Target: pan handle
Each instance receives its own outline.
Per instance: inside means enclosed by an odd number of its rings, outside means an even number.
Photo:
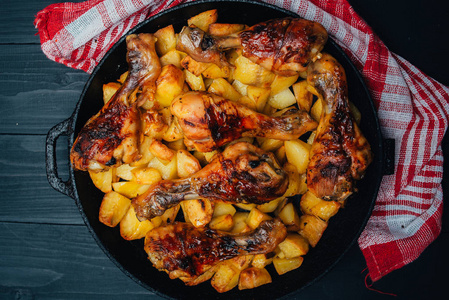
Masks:
[[[47,178],[50,185],[56,190],[74,199],[75,197],[74,192],[74,188],[72,184],[72,177],[70,173],[69,178],[67,181],[62,180],[58,175],[58,168],[56,160],[56,143],[58,138],[62,135],[69,135],[74,131],[71,125],[73,120],[71,117],[51,128],[47,135],[46,142],[46,166]]]

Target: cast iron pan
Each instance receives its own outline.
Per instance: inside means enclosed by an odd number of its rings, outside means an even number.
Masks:
[[[86,224],[98,244],[119,268],[141,285],[161,296],[169,298],[192,298],[231,299],[244,298],[271,299],[291,296],[299,290],[315,281],[330,269],[356,240],[363,229],[371,212],[385,168],[384,146],[375,109],[367,89],[360,75],[343,51],[330,39],[325,50],[334,56],[343,66],[347,73],[349,88],[349,96],[362,113],[361,128],[372,146],[374,160],[367,171],[365,178],[358,183],[359,192],[350,198],[345,208],[330,220],[329,225],[317,246],[306,255],[303,265],[298,269],[278,277],[272,265],[268,268],[274,282],[255,289],[240,291],[236,288],[224,294],[218,294],[211,286],[209,281],[194,287],[187,287],[179,280],[170,280],[165,272],[161,272],[155,269],[148,260],[143,248],[143,240],[128,242],[121,237],[118,228],[109,228],[98,221],[99,208],[103,195],[93,184],[87,172],[70,170],[70,177],[68,181],[62,181],[58,176],[55,152],[55,144],[59,135],[69,135],[69,149],[78,133],[88,119],[100,110],[103,104],[102,97],[102,84],[114,81],[128,68],[125,58],[126,54],[125,41],[123,37],[108,53],[95,69],[87,83],[72,116],[50,130],[47,137],[47,176],[52,187],[74,199]],[[203,11],[216,8],[219,14],[218,22],[254,24],[269,19],[296,15],[291,12],[263,3],[247,1],[200,1],[173,8],[147,20],[134,29],[130,33],[153,32],[172,23],[178,33],[188,18]]]

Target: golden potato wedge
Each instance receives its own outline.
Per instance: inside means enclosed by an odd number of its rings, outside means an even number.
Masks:
[[[227,66],[220,67],[215,64],[210,64],[202,73],[203,77],[206,78],[216,79],[219,78],[228,78],[231,72],[229,67]]]
[[[251,211],[252,209],[256,207],[256,204],[252,203],[235,203],[234,205],[239,208],[247,211]]]
[[[185,56],[181,61],[181,66],[188,71],[196,76],[200,76],[211,64],[212,63],[205,63],[199,62],[195,60],[190,56]]]
[[[300,267],[304,259],[301,255],[300,257],[290,258],[291,259],[286,258],[282,258],[276,257],[273,260],[273,264],[278,274],[281,275],[298,268]]]
[[[109,82],[111,83],[104,84],[103,87],[103,99],[105,105],[114,95],[121,86],[121,84],[117,82]]]
[[[271,276],[268,271],[264,268],[261,268],[251,267],[242,271],[239,278],[239,282],[238,286],[239,290],[250,289],[255,288],[262,285],[267,284],[272,282]]]
[[[239,277],[241,271],[237,269],[234,265],[229,263],[225,261],[219,265],[218,269],[215,274],[211,280],[211,285],[217,292],[222,293],[226,292],[232,289],[238,285]]]
[[[211,221],[213,214],[213,207],[211,202],[207,199],[196,199],[194,200],[189,200],[181,202],[181,206],[184,212],[188,217],[189,221],[196,227],[202,227],[206,225]]]
[[[254,111],[258,110],[257,109],[257,106],[255,102],[247,96],[243,96],[237,100],[237,102],[244,106],[245,106]]]
[[[128,198],[134,198],[141,194],[142,194],[147,191],[150,185],[143,185],[136,183],[138,182],[130,181],[125,181],[121,182],[118,182],[112,183],[113,190]]]
[[[160,172],[157,169],[149,167],[144,167],[146,168],[140,168],[134,169],[131,171],[136,182],[142,185],[151,185],[158,182],[162,180],[162,176]]]
[[[263,268],[268,265],[272,263],[273,259],[273,255],[271,253],[269,254],[258,254],[254,255],[253,259],[251,263],[252,266],[258,268]]]
[[[299,174],[302,174],[306,172],[307,167],[309,163],[309,156],[311,145],[308,144],[298,139],[299,140],[290,140],[284,142],[287,160],[296,167]]]
[[[306,80],[302,80],[302,81],[296,83],[292,86],[295,97],[299,108],[305,111],[309,112],[311,108],[313,100],[313,94],[309,92],[307,88],[308,84]]]
[[[233,217],[234,221],[234,226],[231,231],[234,235],[235,234],[243,233],[251,231],[251,229],[246,222],[247,218],[249,214],[248,212],[236,212]]]
[[[237,80],[233,80],[232,83],[232,85],[237,92],[239,92],[240,95],[245,96],[247,95],[247,91],[248,85],[244,84]]]
[[[134,180],[133,174],[132,171],[133,170],[139,167],[137,166],[132,166],[129,164],[122,164],[116,168],[116,176],[125,180],[129,181]]]
[[[208,226],[212,229],[216,230],[225,231],[229,231],[233,228],[234,224],[234,222],[233,218],[231,214],[224,214],[226,215],[222,215],[215,217],[212,218]]]
[[[260,112],[264,112],[263,111],[270,96],[271,91],[270,88],[266,88],[249,85],[248,85],[246,90],[247,94],[247,96],[255,102],[256,106],[256,111]]]
[[[104,193],[107,193],[112,191],[112,184],[115,180],[115,176],[116,168],[108,168],[110,169],[104,171],[96,172],[89,170],[88,171],[91,179],[95,186]]]
[[[127,71],[123,73],[122,73],[117,81],[122,84],[123,84],[126,79],[128,75],[128,71]]]
[[[322,114],[323,108],[322,104],[322,100],[321,99],[317,99],[313,105],[310,110],[310,114],[313,119],[318,122],[319,122],[320,119]]]
[[[202,75],[200,73],[198,76],[190,72],[189,70],[185,69],[184,68],[184,73],[186,82],[189,86],[191,90],[196,91],[205,91],[206,89]]]
[[[247,268],[251,265],[252,260],[254,256],[255,255],[240,255],[226,261],[228,262],[228,263],[233,265],[234,266],[239,270],[243,270]]]
[[[322,199],[317,197],[309,191],[303,195],[300,201],[300,207],[301,211],[305,214],[313,215],[325,221],[327,221],[333,216],[337,213],[342,204],[337,201],[326,201]]]
[[[300,224],[299,228],[298,233],[307,239],[312,247],[315,247],[322,236],[324,232],[328,225],[328,223],[312,215],[301,215],[300,218]]]
[[[307,239],[306,239],[302,236],[296,233],[289,233],[285,239],[285,240],[281,242],[278,246],[279,248],[283,253],[284,258],[288,258],[286,259],[302,256],[307,254],[309,250],[309,243]]]
[[[150,151],[154,156],[158,158],[162,161],[168,162],[172,160],[176,154],[176,152],[160,141],[155,139],[151,144],[150,147]]]
[[[286,191],[283,196],[284,198],[287,197],[291,197],[296,195],[299,194],[301,184],[300,180],[300,176],[298,172],[296,167],[292,164],[287,162],[283,167],[284,171],[287,173],[289,180],[289,184]]]
[[[260,148],[265,151],[268,152],[274,152],[278,149],[284,145],[284,141],[280,140],[273,139],[269,138],[262,138],[262,143],[260,144]]]
[[[276,75],[273,81],[270,86],[271,90],[270,95],[271,96],[275,95],[284,90],[289,88],[291,86],[296,82],[299,76],[299,75],[290,76],[288,77],[277,75]]]
[[[247,58],[242,56],[238,56],[234,62],[235,67],[233,75],[234,79],[238,80],[242,83],[249,85],[252,85],[265,88],[269,88],[275,77],[275,74],[254,63]]]
[[[181,150],[186,150],[186,146],[185,145],[183,139],[182,139],[171,142],[167,142],[166,145],[171,149],[176,151]]]
[[[134,208],[131,204],[129,209],[123,218],[120,223],[120,233],[122,237],[126,240],[132,240],[139,239],[145,237],[146,233],[152,229],[160,226],[161,222],[161,218],[159,217],[154,218],[151,220],[146,220],[141,222],[137,219]]]
[[[172,100],[177,96],[183,93],[184,85],[185,80],[183,71],[173,65],[165,65],[162,69],[156,83],[157,85],[156,92],[154,96],[155,100],[163,107],[167,107],[171,105]]]
[[[162,223],[165,224],[170,224],[174,222],[180,209],[180,204],[177,205],[166,210],[162,216],[161,217]]]
[[[208,90],[210,92],[223,97],[229,100],[236,101],[237,101],[243,96],[235,90],[235,89],[226,79],[222,78],[216,78],[209,87]]]
[[[197,158],[190,153],[189,151],[185,150],[178,150],[177,153],[177,168],[178,176],[179,178],[183,178],[188,177],[197,172],[201,169],[201,166]]]
[[[246,222],[250,228],[254,230],[255,229],[259,226],[262,221],[272,219],[269,215],[262,212],[256,208],[254,207],[250,212],[248,215]]]
[[[160,57],[160,62],[162,67],[166,66],[171,64],[180,69],[182,69],[181,60],[182,62],[182,56],[180,52],[175,49],[172,49]]]
[[[266,203],[258,205],[256,207],[258,210],[264,213],[269,213],[274,212],[279,204],[283,199],[283,197],[280,197],[276,199]]]
[[[176,45],[176,36],[173,25],[169,25],[156,31],[154,35],[157,39],[155,46],[157,53],[160,57],[164,55],[170,51],[175,49]]]
[[[268,100],[268,103],[273,107],[277,109],[283,109],[288,107],[291,106],[296,103],[296,99],[294,95],[289,88],[285,88],[287,89],[282,90],[279,92],[270,96]]]
[[[162,161],[156,157],[155,157],[148,163],[148,167],[157,169],[160,173],[162,177],[164,180],[177,178],[177,159],[176,154],[171,161],[168,162]]]
[[[216,9],[212,9],[212,10],[205,11],[192,17],[187,20],[187,22],[189,26],[195,26],[206,32],[207,32],[210,25],[211,24],[216,22],[218,17],[218,14]]]
[[[114,191],[105,194],[101,203],[99,214],[99,220],[104,224],[110,227],[114,227],[120,222],[127,212],[131,204],[131,200]]]
[[[232,204],[228,203],[220,202],[221,201],[216,201],[214,206],[214,210],[213,217],[218,217],[218,216],[230,214],[232,217],[236,213],[236,209],[235,208]]]
[[[282,208],[277,216],[279,217],[286,226],[288,231],[295,231],[299,230],[300,226],[300,218],[293,204],[291,202],[287,204]]]
[[[210,35],[217,36],[227,36],[231,34],[236,33],[245,29],[247,25],[241,24],[237,24],[217,23],[212,23],[211,25],[210,23],[208,30]]]
[[[276,158],[280,165],[284,165],[287,161],[285,149],[285,144],[275,151],[275,154]]]

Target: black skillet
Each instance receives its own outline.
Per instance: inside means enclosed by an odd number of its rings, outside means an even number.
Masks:
[[[361,128],[371,144],[375,159],[368,169],[365,178],[358,183],[358,193],[352,196],[347,203],[346,207],[330,220],[329,225],[318,245],[307,254],[302,267],[279,277],[272,266],[268,267],[274,282],[254,289],[240,291],[236,288],[224,294],[218,294],[208,282],[192,287],[187,287],[179,280],[170,280],[167,274],[156,270],[148,260],[143,248],[143,240],[129,242],[121,238],[118,227],[111,229],[98,221],[99,208],[103,194],[93,185],[87,172],[76,171],[70,168],[70,177],[68,181],[62,181],[58,176],[55,152],[56,141],[60,135],[69,135],[69,149],[80,130],[88,119],[102,108],[102,84],[117,80],[121,73],[127,70],[125,41],[123,37],[107,54],[94,70],[85,87],[72,116],[54,127],[48,133],[46,146],[47,176],[52,187],[74,199],[87,226],[98,244],[115,264],[126,274],[143,286],[161,296],[169,298],[205,298],[218,299],[223,298],[242,299],[253,298],[257,299],[291,297],[304,287],[311,284],[326,273],[343,255],[357,239],[369,218],[386,165],[385,149],[375,109],[369,93],[359,73],[341,49],[330,39],[324,49],[334,56],[343,66],[347,73],[350,99],[360,109],[362,116]],[[249,1],[197,1],[170,9],[147,20],[133,29],[130,33],[153,32],[172,23],[178,33],[189,17],[210,9],[218,9],[219,18],[217,22],[254,24],[269,19],[290,16],[298,17],[293,13],[264,3]]]

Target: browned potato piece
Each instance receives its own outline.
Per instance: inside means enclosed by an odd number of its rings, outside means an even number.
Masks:
[[[233,228],[234,224],[234,222],[233,218],[231,214],[224,214],[226,215],[222,215],[215,217],[213,217],[208,226],[212,229],[216,230],[225,231],[229,231]]]
[[[153,35],[157,38],[156,45],[155,43],[156,50],[159,56],[163,56],[171,50],[175,49],[176,45],[176,37],[173,25],[169,25],[156,31]]]
[[[212,9],[212,10],[205,11],[188,19],[187,22],[189,26],[193,25],[197,27],[206,32],[207,32],[210,25],[211,24],[216,22],[218,17],[218,14],[216,9]]]
[[[141,222],[137,219],[134,208],[131,204],[127,212],[123,218],[120,223],[120,233],[123,238],[127,240],[132,240],[139,239],[145,237],[146,233],[152,229],[158,227],[162,223],[162,219],[160,217],[156,217],[150,220],[146,220]]]
[[[273,264],[276,270],[279,275],[282,275],[290,271],[300,267],[304,259],[302,256],[301,257],[297,257],[288,259],[289,258],[283,258],[275,257],[273,260]]]
[[[296,231],[299,229],[300,225],[300,218],[293,204],[294,203],[288,203],[281,209],[278,215],[278,216],[287,227],[287,230],[292,231]]]
[[[327,227],[328,223],[312,215],[302,215],[300,218],[300,224],[299,228],[298,233],[307,239],[312,247],[316,246],[322,235]]]
[[[326,201],[321,199],[317,197],[311,192],[306,192],[302,197],[300,201],[300,205],[301,211],[305,214],[313,215],[325,221],[327,221],[333,216],[337,213],[341,205],[338,201]]]
[[[207,225],[211,221],[213,214],[213,208],[211,202],[207,199],[197,199],[195,200],[189,200],[181,202],[181,206],[184,212],[188,217],[189,221],[196,227],[201,227]]]
[[[150,146],[150,150],[153,155],[162,160],[167,161],[171,161],[174,157],[176,153],[175,151],[169,148],[159,140],[153,140],[153,141]]]
[[[105,171],[95,172],[90,170],[88,171],[91,179],[95,186],[99,189],[104,193],[108,193],[108,192],[112,191],[112,184],[115,180],[114,181],[115,173],[116,168],[109,168],[111,169]]]
[[[174,222],[178,213],[180,208],[180,204],[177,205],[166,210],[162,216],[161,217],[163,224],[169,224]]]
[[[111,83],[104,84],[103,87],[103,99],[105,105],[112,97],[121,86],[121,84],[117,82],[109,82]]]
[[[272,219],[270,216],[262,212],[256,208],[253,208],[250,212],[247,218],[246,222],[251,229],[256,229],[262,221]]]
[[[182,71],[173,65],[170,64],[163,67],[159,76],[157,80],[157,85],[156,92],[154,96],[156,101],[163,107],[167,107],[171,105],[172,100],[177,96],[183,93],[184,84],[185,80],[183,71]]]
[[[268,271],[264,268],[261,268],[251,267],[242,271],[240,275],[238,289],[239,287],[239,290],[256,288],[257,287],[266,284],[271,283],[272,281],[271,277]]]
[[[123,195],[128,198],[134,198],[141,194],[142,194],[147,191],[150,186],[151,185],[143,185],[136,183],[138,182],[130,181],[121,181],[123,182],[118,182],[112,183],[113,190]]]
[[[284,258],[292,258],[301,256],[306,255],[309,250],[309,244],[307,239],[306,239],[302,236],[296,233],[289,233],[283,242],[281,242],[278,246],[281,251],[282,251]]]
[[[162,177],[160,173],[157,169],[147,167],[145,168],[139,168],[132,170],[132,172],[136,182],[143,185],[151,185],[162,180]]]
[[[257,268],[263,268],[268,265],[272,263],[273,259],[273,257],[269,257],[269,255],[269,254],[256,254],[253,259],[251,263],[252,265],[253,266]],[[272,255],[270,255],[270,256],[274,256]]]
[[[130,199],[127,198],[116,192],[112,191],[104,195],[100,208],[99,213],[99,220],[104,224],[110,227],[115,227],[122,219],[127,212],[131,203]]]
[[[238,283],[240,274],[240,270],[232,264],[226,261],[219,265],[218,269],[212,279],[211,282],[212,287],[220,293],[222,293],[230,290],[239,284]]]
[[[209,34],[210,34],[214,36],[226,36],[244,30],[246,26],[243,24],[235,24],[217,23],[213,23],[209,25]]]
[[[185,56],[181,61],[181,66],[188,71],[196,76],[200,76],[211,64],[212,63],[205,63],[199,62],[195,60],[191,57],[189,56]]]
[[[307,86],[308,84],[306,80],[304,80],[293,84],[293,91],[297,102],[299,107],[304,110],[308,112],[309,112],[312,105],[313,99],[313,94],[308,91]]]

